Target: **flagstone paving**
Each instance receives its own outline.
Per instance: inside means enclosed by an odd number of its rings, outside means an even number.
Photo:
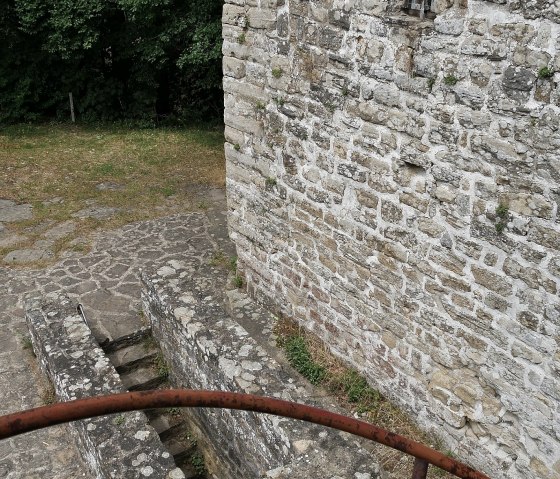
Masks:
[[[225,197],[223,190],[216,189],[206,193],[205,211],[172,216],[128,225],[116,231],[99,234],[90,252],[85,255],[69,251],[59,262],[41,270],[19,269],[0,267],[0,348],[0,415],[41,405],[41,378],[25,339],[27,334],[23,311],[25,300],[31,297],[64,292],[83,304],[88,321],[96,338],[101,344],[131,335],[146,327],[141,313],[139,272],[144,267],[152,267],[176,260],[195,266],[211,260],[217,251],[223,251],[224,258],[233,255],[233,247],[227,236]],[[66,428],[62,426],[24,435],[0,443],[0,478],[64,478],[90,477]],[[45,242],[72,229],[72,221],[47,230]],[[0,214],[15,206],[0,203]],[[29,209],[20,209],[18,214],[26,215]],[[19,255],[34,254],[22,249]]]

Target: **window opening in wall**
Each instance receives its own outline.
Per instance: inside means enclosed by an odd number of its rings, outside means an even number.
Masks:
[[[431,11],[432,5],[432,0],[405,0],[403,8],[408,14],[418,16],[421,18],[427,17],[428,18],[434,18],[435,14]]]

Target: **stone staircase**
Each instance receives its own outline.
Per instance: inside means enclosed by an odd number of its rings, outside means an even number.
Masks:
[[[121,380],[120,375],[94,337],[87,323],[76,311],[76,304],[63,294],[46,298],[36,298],[26,302],[26,319],[34,351],[41,368],[52,384],[57,398],[64,401],[111,394],[121,393],[126,389]],[[123,477],[134,479],[149,477],[164,479],[185,479],[185,473],[175,462],[170,451],[166,449],[154,427],[150,426],[148,416],[139,410],[117,414],[107,415],[71,422],[69,427],[77,442],[78,448],[94,477],[104,478]],[[124,336],[116,342],[107,346],[121,370],[129,370],[123,374],[130,379],[128,387],[152,387],[155,383],[153,374],[146,374],[149,362],[153,360],[154,351],[139,349],[140,341],[147,335],[135,333],[136,341]],[[142,370],[141,381],[133,383],[134,374]],[[186,468],[189,479],[196,477],[190,468]],[[162,378],[158,378],[158,383],[162,383]]]
[[[158,358],[161,353],[149,335],[136,336],[134,341],[129,340],[121,342],[116,341],[108,343],[104,349],[109,359],[119,374],[122,382],[128,391],[140,391],[164,388],[168,386],[166,374],[161,373],[156,366]],[[196,441],[191,435],[190,430],[179,409],[154,409],[144,411],[150,424],[158,434],[162,443],[172,456],[177,466],[183,471],[186,479],[201,479],[206,477],[201,460],[202,456],[198,450]]]

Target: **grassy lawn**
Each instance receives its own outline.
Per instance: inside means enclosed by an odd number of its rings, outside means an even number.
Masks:
[[[77,225],[74,232],[56,243],[55,250],[85,248],[76,242],[76,238],[87,238],[94,230],[113,228],[133,221],[198,209],[205,205],[194,192],[197,186],[223,187],[225,182],[225,163],[223,149],[223,134],[221,129],[172,129],[140,130],[111,127],[86,127],[66,125],[17,125],[0,130],[0,198],[33,204],[33,219],[4,225],[9,234],[22,237],[16,245],[0,248],[0,258],[12,249],[31,247],[46,229],[70,220]],[[115,214],[103,220],[93,218],[77,219],[71,215],[88,207],[106,207],[119,209]]]

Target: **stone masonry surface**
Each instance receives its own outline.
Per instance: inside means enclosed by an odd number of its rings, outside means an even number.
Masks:
[[[42,375],[30,350],[22,348],[22,342],[27,333],[20,290],[21,284],[16,272],[0,269],[0,326],[0,414],[6,414],[43,405],[41,398],[41,391],[45,384]],[[7,440],[0,441],[0,477],[7,479],[71,479],[84,478],[88,479],[92,477],[82,460],[66,425],[49,428],[17,436]]]
[[[225,118],[229,227],[238,252],[240,268],[253,296],[296,320],[322,338],[334,352],[365,373],[373,384],[430,429],[438,432],[452,452],[494,478],[556,478],[560,476],[560,185],[560,8],[557,2],[497,0],[434,0],[434,20],[406,15],[397,0],[228,0],[223,9]]]
[[[100,234],[88,255],[70,254],[59,262],[43,270],[31,270],[0,268],[0,283],[2,287],[0,298],[0,372],[0,413],[5,414],[41,405],[39,382],[41,373],[33,369],[34,361],[22,346],[22,339],[27,333],[23,308],[25,299],[63,293],[83,303],[95,337],[99,343],[120,340],[146,327],[140,315],[140,269],[175,258],[193,258],[198,262],[208,261],[218,248],[231,254],[231,247],[227,235],[225,216],[225,202],[223,190],[205,191],[208,208],[205,212],[181,215],[132,224],[116,231]],[[45,429],[0,442],[0,476],[9,479],[71,479],[90,476],[65,426]]]
[[[184,261],[169,261],[152,273],[145,271],[142,276],[144,312],[151,322],[153,334],[170,364],[174,383],[183,388],[231,391],[270,396],[336,410],[329,398],[309,385],[285,363],[280,362],[266,350],[266,340],[258,339],[235,319],[238,314],[259,334],[271,333],[272,321],[261,323],[245,314],[242,308],[249,300],[244,294],[234,302],[233,314],[229,315],[224,308],[223,288],[216,287],[224,276],[224,269],[203,264],[194,271],[191,263]],[[197,427],[203,431],[209,447],[216,452],[212,455],[221,458],[220,470],[215,472],[218,479],[237,478],[274,478],[379,479],[379,467],[374,457],[363,447],[371,443],[356,438],[346,433],[299,421],[263,414],[223,409],[202,408],[189,411]]]
[[[57,396],[61,401],[66,401],[126,391],[117,372],[94,338],[88,326],[77,312],[75,303],[63,295],[45,300],[30,300],[26,305],[26,318],[35,352],[42,369],[52,382]],[[157,433],[148,423],[148,419],[142,411],[119,414],[72,422],[70,428],[77,438],[81,454],[98,479],[124,478],[185,479],[183,472],[177,468],[172,457],[162,444]]]

